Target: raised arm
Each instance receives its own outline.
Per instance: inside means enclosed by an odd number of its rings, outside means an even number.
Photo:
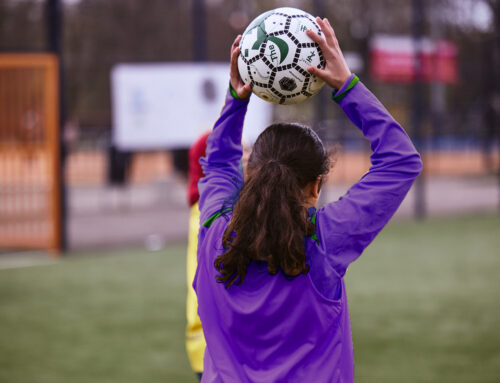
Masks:
[[[200,160],[205,176],[198,183],[199,195],[200,220],[202,224],[219,212],[224,208],[224,203],[230,198],[236,194],[243,184],[243,177],[240,167],[242,152],[241,139],[244,119],[251,90],[249,85],[244,85],[239,76],[237,65],[237,59],[239,52],[238,44],[242,36],[238,36],[232,45],[231,52],[230,88],[226,96],[226,100],[220,116],[216,122],[212,131],[207,140],[206,156]]]
[[[333,93],[333,97],[353,123],[359,128],[370,142],[373,153],[370,158],[372,165],[369,171],[341,198],[318,211],[316,217],[316,222],[319,245],[324,249],[330,263],[340,276],[344,275],[348,265],[356,259],[386,224],[393,215],[403,200],[415,179],[421,172],[422,162],[409,137],[377,99],[355,76],[351,75],[339,86],[341,79],[337,79],[334,85],[328,78],[332,76],[328,66],[328,56],[341,54],[335,35],[327,20],[318,20],[325,33],[325,40],[320,41],[320,36],[312,36],[321,46],[327,61],[327,66],[323,73],[312,70],[334,88],[339,89]]]
[[[372,151],[370,170],[341,198],[318,211],[317,218],[318,237],[329,256],[330,263],[340,275],[344,274],[349,264],[359,257],[364,250],[387,223],[400,205],[422,168],[422,161],[406,133],[374,96],[362,83],[358,82],[339,103],[345,113],[370,142]]]

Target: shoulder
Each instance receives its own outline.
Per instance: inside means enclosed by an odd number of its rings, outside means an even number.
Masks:
[[[199,240],[199,247],[198,251],[199,255],[204,254],[204,259],[219,255],[223,250],[222,239],[227,227],[232,218],[232,210],[217,212],[200,225]]]
[[[341,245],[352,228],[352,219],[346,211],[345,207],[343,206],[344,202],[342,196],[338,201],[332,202],[317,210],[315,213],[313,222],[314,222],[316,230],[316,242],[319,247],[324,249],[326,238],[330,244],[332,241],[338,245]]]

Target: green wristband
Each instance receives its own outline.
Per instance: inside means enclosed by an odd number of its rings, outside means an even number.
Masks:
[[[233,87],[232,86],[230,81],[229,83],[229,90],[232,97],[237,100],[244,101],[249,99],[249,97],[245,98],[243,98],[239,97],[237,93]]]
[[[359,82],[359,78],[355,75],[354,75],[347,87],[342,93],[338,94],[337,95],[338,91],[334,90],[333,92],[332,90],[332,98],[336,103],[340,102],[353,87]]]
[[[241,99],[238,95],[236,91],[234,89],[231,84],[231,82],[229,82],[229,90],[233,98],[239,100]]]

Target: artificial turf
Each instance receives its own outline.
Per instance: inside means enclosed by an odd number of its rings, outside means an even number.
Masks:
[[[181,245],[154,252],[135,249],[124,251],[68,255],[55,265],[0,270],[0,382],[12,383],[107,382],[197,382],[190,370],[184,348],[185,246]],[[423,222],[398,222],[390,224],[349,270],[346,277],[352,324],[357,382],[498,382],[500,369],[500,215],[436,219]]]

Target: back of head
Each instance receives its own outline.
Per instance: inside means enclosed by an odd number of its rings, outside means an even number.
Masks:
[[[308,271],[305,258],[304,236],[314,234],[314,225],[308,221],[306,187],[328,173],[330,164],[328,155],[321,141],[314,131],[308,127],[298,124],[274,124],[267,128],[258,138],[254,146],[247,165],[247,179],[233,210],[233,217],[224,234],[223,244],[226,251],[215,260],[214,264],[220,273],[218,280],[225,283],[228,288],[233,282],[242,283],[245,277],[247,264],[253,260],[267,261],[269,273],[275,274],[280,270],[287,275],[294,276]]]

